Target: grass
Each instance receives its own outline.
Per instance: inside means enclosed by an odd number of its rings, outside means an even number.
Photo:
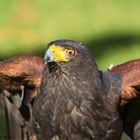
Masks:
[[[72,39],[81,41],[89,47],[93,53],[95,57],[100,69],[105,70],[110,63],[117,64],[127,61],[131,59],[139,58],[140,47],[140,20],[139,15],[140,11],[139,4],[140,6],[140,1],[136,0],[105,0],[70,0],[72,1],[64,0],[36,0],[32,1],[26,0],[1,0],[0,9],[0,18],[1,16],[0,24],[0,60],[11,56],[27,54],[32,54],[43,55],[46,48],[46,44],[51,41],[57,39]]]

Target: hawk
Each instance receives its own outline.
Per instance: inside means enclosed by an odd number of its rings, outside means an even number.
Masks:
[[[61,40],[59,41],[55,41],[49,44],[49,48],[45,56],[45,65],[42,57],[34,56],[20,56],[8,59],[0,62],[0,92],[3,93],[6,106],[6,111],[8,135],[11,139],[18,140],[29,140],[27,139],[36,140],[37,138],[47,139],[47,137],[51,137],[53,139],[87,139],[113,139],[119,139],[122,132],[122,119],[124,130],[132,139],[138,140],[140,138],[139,125],[139,92],[140,86],[139,82],[140,68],[140,60],[134,60],[114,67],[108,72],[100,72],[88,49],[80,43],[73,41]],[[32,115],[32,109],[34,103],[34,112]],[[118,76],[114,73],[118,73]],[[34,122],[32,127],[32,121]],[[33,126],[35,130],[34,133]]]
[[[113,140],[111,139],[119,140],[123,131],[122,122],[119,115],[118,107],[121,91],[121,79],[116,75],[109,73],[104,73],[100,72],[97,66],[95,61],[91,55],[89,50],[85,46],[78,42],[69,40],[57,40],[49,44],[44,58],[45,66],[43,72],[42,80],[39,93],[35,100],[33,107],[33,126],[39,140],[104,140]]]

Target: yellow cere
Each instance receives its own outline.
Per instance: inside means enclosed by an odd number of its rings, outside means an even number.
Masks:
[[[65,62],[69,61],[68,57],[65,52],[65,48],[54,45],[53,45],[49,47],[51,48],[50,49],[54,57],[54,62],[57,62],[61,61]]]

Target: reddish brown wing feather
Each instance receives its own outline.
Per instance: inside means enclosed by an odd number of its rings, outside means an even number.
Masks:
[[[1,92],[3,89],[10,91],[17,91],[21,90],[21,85],[23,85],[27,87],[31,87],[34,88],[39,86],[40,84],[42,71],[44,67],[43,63],[43,59],[41,57],[33,56],[21,56],[13,58],[0,62],[0,88]]]
[[[140,90],[140,59],[136,59],[138,60],[133,60],[120,65],[118,65],[114,67],[110,70],[111,72],[120,74],[122,79],[122,89],[121,98],[122,100],[121,104],[123,105],[134,98],[140,95],[138,94]]]
[[[8,134],[10,137],[15,139],[16,140],[20,140],[24,138],[25,140],[30,138],[26,138],[26,130],[23,129],[26,128],[31,129],[28,131],[32,131],[32,129],[30,125],[31,122],[29,121],[33,118],[31,118],[28,120],[26,120],[26,117],[32,115],[28,113],[24,109],[26,108],[25,107],[30,109],[31,112],[33,108],[29,108],[29,104],[31,107],[31,102],[34,97],[36,96],[37,90],[37,89],[40,85],[41,78],[43,67],[44,69],[43,60],[41,57],[33,56],[20,56],[14,58],[8,59],[4,61],[0,62],[0,90],[1,92],[4,90],[10,91],[12,97],[16,93],[21,93],[22,91],[21,86],[25,86],[24,87],[25,92],[23,102],[21,102],[22,104],[19,109],[5,97],[6,101],[7,101],[6,105],[7,123],[8,126],[7,129],[9,133]],[[23,126],[22,127],[23,124],[18,123],[18,119],[19,120],[23,118],[23,119],[29,123],[24,124],[24,128],[22,128]],[[31,137],[34,137],[31,139],[35,139],[35,136],[30,132]],[[13,112],[14,107],[17,108],[16,111]],[[21,108],[23,111],[23,115],[22,112],[20,110]],[[20,135],[22,131],[22,133],[24,134]]]

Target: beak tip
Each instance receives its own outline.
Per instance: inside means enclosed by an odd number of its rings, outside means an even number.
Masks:
[[[48,62],[52,62],[54,59],[53,55],[50,49],[48,49],[45,54],[44,59],[46,65]]]

